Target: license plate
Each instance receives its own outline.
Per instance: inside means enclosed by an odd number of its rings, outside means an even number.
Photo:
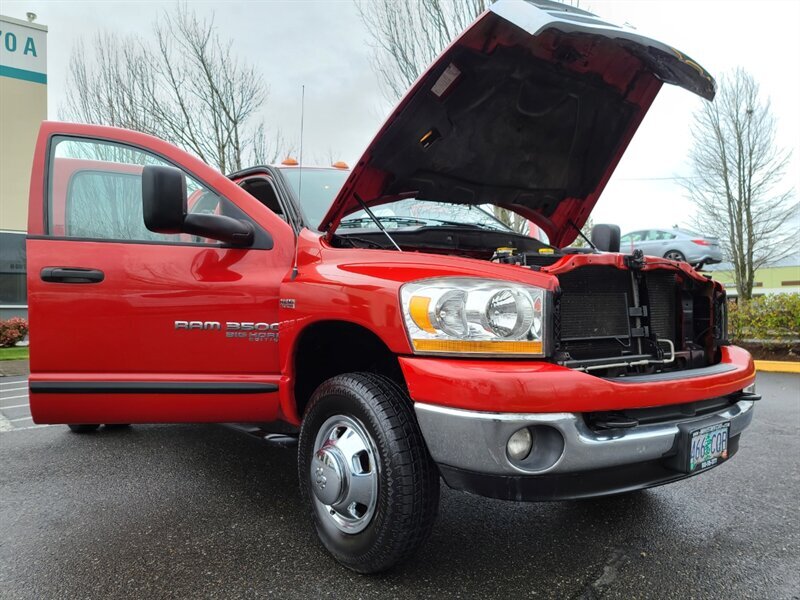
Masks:
[[[691,432],[689,439],[689,459],[688,472],[693,473],[716,466],[728,458],[728,444],[730,421],[707,426]]]

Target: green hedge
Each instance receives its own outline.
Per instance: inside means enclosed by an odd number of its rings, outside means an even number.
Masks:
[[[757,296],[747,302],[737,303],[729,302],[729,337],[733,340],[787,340],[800,338],[800,293]]]

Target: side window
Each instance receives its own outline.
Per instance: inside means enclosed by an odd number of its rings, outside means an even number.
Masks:
[[[286,222],[287,219],[282,210],[278,197],[272,184],[266,177],[252,177],[239,183],[241,187],[257,199],[263,205]]]
[[[643,231],[636,231],[638,232],[633,232],[630,234],[631,242],[636,243],[634,242],[639,242],[644,240],[644,236],[645,232]]]
[[[655,237],[653,239],[660,241],[663,241],[673,239],[677,236],[667,231],[659,230],[655,230],[651,233],[653,233]]]
[[[137,148],[106,142],[62,137],[54,139],[49,162],[48,231],[50,235],[82,239],[175,243],[206,243],[217,246],[216,241],[199,239],[179,234],[162,234],[149,231],[144,224],[142,206],[142,170],[145,165],[175,166],[155,155]],[[229,201],[219,196],[185,173],[189,199],[188,206],[190,212],[203,212],[221,214],[236,212]]]
[[[621,244],[631,243],[631,234],[627,234],[623,236],[620,239]]]

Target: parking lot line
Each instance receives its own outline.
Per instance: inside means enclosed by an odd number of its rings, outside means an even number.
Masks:
[[[35,425],[20,427],[15,427],[7,431],[4,431],[4,433],[14,432],[21,431],[29,430],[39,428],[51,427],[51,424],[33,424]]]
[[[29,407],[29,404],[18,404],[20,405],[6,406],[0,406],[0,410],[7,410],[19,408]]]
[[[6,397],[5,396],[1,399],[6,400],[22,398],[27,398],[29,394],[25,394],[23,395],[10,396]]]
[[[12,419],[8,419],[8,421],[12,423],[27,420],[32,420],[32,416],[27,416],[25,417],[18,418]]]
[[[25,387],[11,388],[5,388],[0,391],[4,392],[8,392],[24,390],[28,390],[28,388],[26,385]]]

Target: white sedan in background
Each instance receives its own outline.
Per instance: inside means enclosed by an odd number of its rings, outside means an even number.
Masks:
[[[671,229],[649,229],[630,232],[621,237],[621,252],[630,252],[639,248],[645,255],[654,256],[661,256],[668,259],[689,263],[699,270],[706,264],[715,264],[722,261],[722,253],[718,238],[702,236],[687,230],[675,228]]]

